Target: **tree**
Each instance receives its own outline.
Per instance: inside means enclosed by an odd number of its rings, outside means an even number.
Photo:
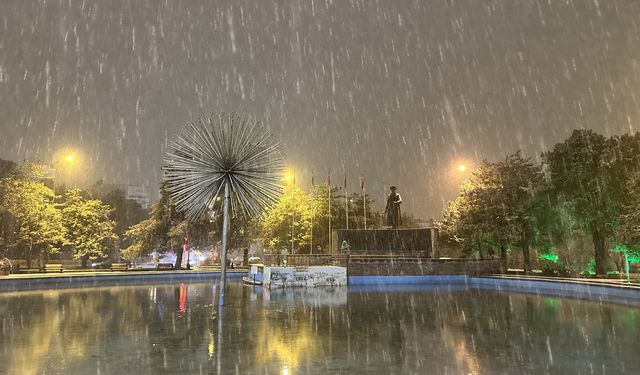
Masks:
[[[156,235],[156,232],[158,225],[153,218],[149,218],[131,226],[124,234],[125,238],[130,241],[130,245],[125,248],[122,252],[122,257],[129,260],[133,260],[150,253],[155,249],[158,244],[158,239]]]
[[[116,223],[109,219],[111,208],[100,201],[95,199],[86,199],[82,197],[82,193],[78,188],[65,191],[62,209],[63,224],[66,229],[67,237],[67,243],[71,245],[73,249],[73,258],[82,260],[82,266],[86,268],[88,260],[93,260],[107,256],[111,250],[117,247],[118,243],[118,238],[114,231]]]
[[[614,180],[620,183],[617,190],[621,208],[618,218],[612,224],[612,242],[622,245],[627,248],[637,250],[640,248],[640,131],[634,135],[626,135],[612,137],[610,141],[611,159],[611,171],[614,176]]]
[[[467,256],[477,251],[483,258],[483,248],[492,253],[495,247],[499,248],[504,268],[506,268],[507,250],[515,246],[522,248],[525,272],[531,271],[530,250],[536,236],[535,220],[532,214],[536,194],[545,186],[541,167],[524,158],[518,152],[506,157],[504,161],[493,163],[483,160],[468,179],[463,182],[459,197],[449,203],[437,225],[444,235],[461,244]]]
[[[363,204],[366,208],[367,220],[367,229],[381,228],[382,224],[382,216],[379,211],[373,208],[374,199],[373,201],[368,194],[363,200],[363,194],[357,193],[352,193],[349,197],[349,229],[364,229],[364,211]],[[342,205],[344,206],[344,200]]]
[[[124,236],[131,243],[123,251],[122,255],[126,259],[132,260],[149,254],[154,251],[159,250],[162,252],[167,251],[163,247],[171,245],[169,234],[170,227],[182,221],[184,217],[178,213],[174,206],[171,202],[163,182],[160,187],[160,197],[159,201],[152,205],[150,214],[148,218],[130,227],[125,231]],[[179,246],[179,255],[181,260],[182,250]],[[176,262],[176,267],[180,264]]]
[[[57,252],[65,237],[65,229],[62,223],[62,214],[54,205],[54,194],[52,190],[40,182],[25,178],[8,177],[1,180],[3,201],[2,208],[6,215],[10,215],[14,231],[11,241],[25,256],[27,263],[27,267],[31,267],[32,256],[37,256],[39,266],[42,267],[47,256],[51,253]]]
[[[117,236],[122,239],[121,246],[125,248],[131,245],[131,241],[124,237],[127,229],[143,220],[148,216],[149,212],[143,208],[139,203],[131,199],[127,199],[124,192],[120,189],[116,189],[98,197],[103,203],[111,207],[109,218],[115,222],[115,226],[114,231]]]
[[[215,227],[211,227],[211,223],[207,219],[189,220],[185,219],[184,213],[177,210],[165,188],[166,184],[162,183],[160,187],[160,200],[152,205],[149,217],[130,227],[125,231],[124,236],[129,243],[122,253],[123,258],[131,260],[145,256],[155,251],[163,253],[168,249],[173,249],[176,254],[174,269],[180,269],[182,262],[184,237],[189,238],[190,244],[198,244],[204,247],[211,239],[211,234]]]
[[[583,229],[591,234],[594,247],[596,270],[597,275],[606,275],[607,251],[607,237],[612,234],[612,225],[619,216],[621,211],[620,190],[624,185],[624,181],[620,181],[623,174],[612,173],[611,166],[612,155],[611,150],[612,143],[603,136],[589,130],[575,130],[571,136],[563,142],[555,145],[552,151],[544,153],[543,157],[549,173],[550,183],[556,194],[560,195],[569,202],[574,215]]]
[[[541,191],[545,190],[545,183],[541,165],[534,165],[529,158],[524,159],[519,152],[508,156],[503,161],[497,164],[499,180],[499,187],[497,191],[499,195],[499,201],[504,221],[506,226],[504,232],[509,238],[509,242],[517,245],[522,249],[523,255],[525,272],[531,272],[530,249],[537,237],[537,226],[536,218],[533,214],[536,199]]]
[[[263,238],[266,246],[279,251],[283,249],[289,250],[293,247],[295,252],[308,252],[309,245],[311,237],[311,222],[314,215],[320,215],[319,211],[313,213],[313,207],[314,201],[311,195],[305,193],[300,189],[295,187],[291,187],[283,194],[273,208],[266,212],[261,221],[261,226]]]
[[[454,200],[449,202],[437,226],[443,235],[462,246],[464,256],[469,256],[476,252],[483,258],[483,248],[493,253],[493,247],[499,247],[505,268],[508,244],[503,233],[506,224],[500,214],[499,197],[498,191],[499,183],[496,165],[483,160],[469,178],[462,182],[459,196]]]
[[[0,160],[0,178],[11,177],[9,176],[14,176],[19,173],[19,168],[18,164],[12,161],[1,159]]]
[[[624,204],[619,220],[619,224],[616,228],[615,237],[615,241],[633,251],[640,251],[640,172],[635,172],[629,179],[627,186],[629,197],[628,201]]]

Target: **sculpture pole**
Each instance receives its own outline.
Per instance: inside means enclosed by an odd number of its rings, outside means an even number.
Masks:
[[[230,222],[229,213],[229,202],[230,198],[229,185],[228,179],[225,183],[224,193],[223,210],[223,222],[222,241],[221,264],[221,278],[220,285],[219,302],[219,306],[223,306],[225,297],[226,276],[227,258],[228,242]]]

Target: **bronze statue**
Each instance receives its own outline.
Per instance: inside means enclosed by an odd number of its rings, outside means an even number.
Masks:
[[[388,225],[395,229],[401,224],[401,206],[402,200],[401,196],[397,192],[397,186],[390,186],[391,193],[388,195],[387,199],[385,211],[387,224]]]

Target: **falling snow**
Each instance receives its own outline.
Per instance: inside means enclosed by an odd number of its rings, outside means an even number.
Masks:
[[[88,164],[82,182],[88,184],[97,180],[157,186],[161,178],[160,163],[168,141],[186,122],[213,111],[238,111],[263,120],[284,143],[289,164],[297,169],[302,183],[309,184],[312,170],[347,174],[354,190],[360,175],[366,176],[373,197],[380,205],[390,184],[398,185],[403,193],[406,210],[424,218],[437,217],[444,203],[455,195],[457,182],[450,172],[459,161],[494,160],[519,149],[532,158],[568,136],[574,128],[591,128],[606,135],[640,130],[640,105],[637,98],[640,85],[640,2],[625,0],[589,1],[488,0],[484,1],[335,1],[287,2],[237,1],[35,1],[6,0],[0,6],[0,159],[49,161],[58,149],[72,146],[82,151]]]

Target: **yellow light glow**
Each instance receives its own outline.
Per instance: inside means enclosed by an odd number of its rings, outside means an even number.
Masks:
[[[464,172],[466,170],[466,166],[462,164],[460,164],[457,169],[459,170],[457,171]]]
[[[282,181],[287,184],[290,185],[295,184],[295,169],[291,168],[287,168],[284,172],[284,174],[282,177]]]
[[[73,154],[70,154],[68,155],[63,159],[68,162],[73,162],[74,160],[75,159]]]

